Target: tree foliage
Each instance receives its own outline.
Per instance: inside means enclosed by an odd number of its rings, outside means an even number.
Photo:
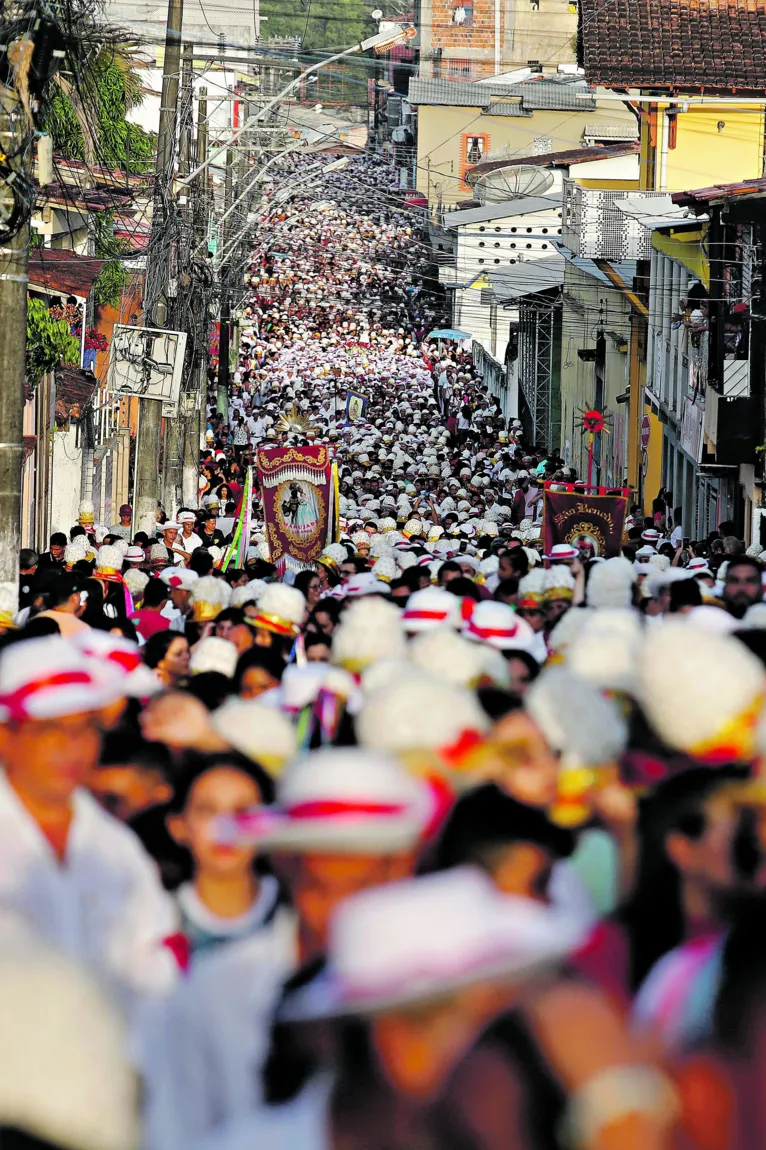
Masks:
[[[80,359],[80,343],[72,334],[68,323],[64,320],[55,320],[50,314],[45,304],[37,299],[28,299],[27,316],[26,378],[31,387],[36,387],[45,373],[52,370],[62,362],[77,365]]]
[[[96,304],[101,307],[118,307],[129,277],[121,262],[115,258],[106,262],[101,269],[93,285],[93,296]]]
[[[143,174],[151,169],[156,146],[156,136],[127,121],[128,112],[141,103],[140,78],[132,65],[130,47],[107,43],[95,52],[92,48],[83,60],[67,61],[69,68],[63,69],[46,93],[41,110],[41,124],[52,136],[55,152],[63,157],[91,163],[95,160],[109,167],[116,167],[129,174]]]

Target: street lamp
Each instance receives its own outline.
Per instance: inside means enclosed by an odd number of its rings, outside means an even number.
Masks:
[[[393,23],[385,32],[380,32],[309,67],[296,78],[285,86],[285,88],[234,132],[228,141],[214,149],[206,159],[185,178],[176,182],[176,187],[182,187],[192,183],[211,163],[215,158],[229,148],[241,134],[250,129],[295,90],[305,83],[308,77],[331,64],[356,53],[372,50],[379,54],[385,51],[401,40],[409,39],[416,35],[416,29]]]

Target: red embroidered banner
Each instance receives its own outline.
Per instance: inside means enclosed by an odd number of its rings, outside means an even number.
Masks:
[[[548,555],[555,544],[567,544],[579,548],[583,554],[590,548],[590,557],[599,556],[609,558],[620,554],[628,501],[626,497],[617,495],[599,495],[553,491],[546,489],[544,493],[543,514],[543,534],[545,551]]]
[[[332,536],[334,517],[333,502],[332,461],[325,445],[260,449],[257,455],[257,472],[263,501],[264,517],[271,561],[282,570],[286,567],[297,571],[308,567],[319,555]]]

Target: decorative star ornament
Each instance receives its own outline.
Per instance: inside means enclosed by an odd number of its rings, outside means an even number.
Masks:
[[[603,412],[596,409],[590,409],[580,408],[578,422],[580,426],[582,434],[589,434],[593,435],[601,433],[610,434],[610,430],[607,426],[608,412]]]
[[[311,423],[308,418],[301,413],[295,404],[290,410],[281,414],[276,424],[276,431],[293,436],[302,436],[308,438],[314,438],[318,430],[317,426]]]

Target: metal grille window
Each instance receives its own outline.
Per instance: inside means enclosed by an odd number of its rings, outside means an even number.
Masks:
[[[449,79],[456,80],[470,81],[473,76],[473,64],[471,60],[467,59],[450,59],[448,62],[448,75]]]

